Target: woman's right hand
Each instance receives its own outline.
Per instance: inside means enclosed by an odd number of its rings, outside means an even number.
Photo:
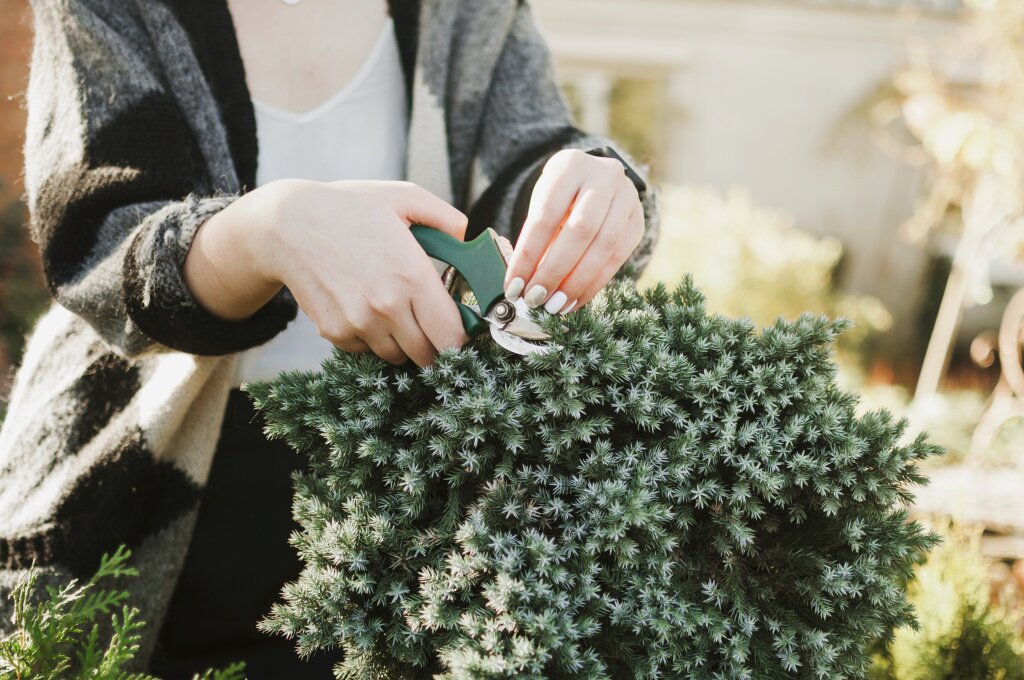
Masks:
[[[410,359],[422,367],[431,363],[441,349],[461,346],[468,341],[456,306],[430,260],[409,231],[410,224],[419,223],[463,239],[468,218],[452,206],[422,188],[408,182],[348,181],[325,183],[302,180],[283,180],[268,184],[240,198],[200,227],[185,263],[186,282],[199,303],[216,315],[235,320],[247,318],[286,285],[304,312],[315,322],[321,336],[347,352],[372,351],[395,365]]]

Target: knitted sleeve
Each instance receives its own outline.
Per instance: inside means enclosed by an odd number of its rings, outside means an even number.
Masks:
[[[614,144],[605,139],[578,130],[557,85],[549,51],[535,24],[527,2],[519,2],[512,26],[492,78],[482,119],[474,182],[477,194],[470,211],[470,229],[494,226],[498,231],[515,240],[525,220],[533,188],[547,160],[559,150],[570,148],[591,150]],[[644,200],[646,233],[627,264],[631,274],[638,275],[648,261],[658,230],[658,219],[654,191],[649,189]],[[638,165],[616,146],[616,151],[640,172]]]
[[[117,351],[126,357],[169,349],[205,355],[227,354],[263,343],[284,328],[297,312],[294,300],[285,290],[249,319],[238,323],[221,320],[199,307],[184,282],[181,268],[199,225],[237,198],[238,182],[228,169],[211,170],[209,145],[202,144],[195,123],[187,119],[154,47],[150,29],[126,3],[103,0],[58,1],[32,0],[35,35],[27,97],[28,118],[25,149],[25,180],[33,237],[40,247],[45,279],[57,303],[85,319]],[[194,102],[212,130],[222,129],[212,96]]]

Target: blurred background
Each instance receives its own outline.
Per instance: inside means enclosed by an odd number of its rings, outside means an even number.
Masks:
[[[861,395],[863,410],[887,408],[908,418],[908,437],[926,430],[948,453],[928,465],[929,485],[919,490],[914,515],[944,535],[946,541],[920,568],[910,590],[923,624],[878,647],[872,676],[878,680],[1024,678],[1024,372],[1021,368],[1024,311],[1024,0],[533,0],[534,11],[553,51],[564,90],[584,129],[613,136],[647,166],[661,193],[663,236],[642,285],[693,275],[714,311],[763,323],[809,311],[850,318],[856,323],[837,348],[843,384]],[[47,302],[34,247],[27,238],[20,174],[25,90],[31,31],[27,0],[0,0],[0,415],[28,328]]]

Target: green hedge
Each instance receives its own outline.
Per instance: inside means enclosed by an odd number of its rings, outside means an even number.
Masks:
[[[750,323],[708,315],[698,291],[687,281],[674,291],[613,287],[585,310],[545,322],[554,335],[552,353],[524,358],[508,354],[486,339],[444,354],[432,368],[394,367],[372,356],[336,354],[321,373],[289,373],[274,383],[249,386],[274,438],[285,439],[310,460],[310,472],[298,476],[294,511],[303,529],[292,539],[306,566],[263,627],[296,639],[303,653],[341,646],[347,653],[339,677],[424,678],[688,678],[693,680],[864,677],[869,641],[914,619],[902,585],[935,538],[907,518],[908,485],[922,482],[916,463],[937,450],[921,438],[902,442],[904,425],[883,412],[855,416],[856,397],[837,389],[830,347],[845,324],[809,315],[756,332]]]

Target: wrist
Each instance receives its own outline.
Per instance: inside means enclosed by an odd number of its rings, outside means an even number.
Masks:
[[[289,231],[285,226],[289,215],[293,214],[291,207],[297,189],[295,180],[278,180],[259,187],[238,200],[245,203],[242,219],[234,221],[235,227],[244,232],[239,234],[235,242],[244,244],[244,255],[251,264],[255,276],[268,285],[283,285],[285,264],[288,260],[288,250],[290,242],[287,236]]]
[[[598,148],[590,149],[586,153],[596,157],[613,159],[619,162],[623,167],[625,174],[637,190],[638,197],[642,203],[645,198],[648,188],[646,183],[639,173],[611,146],[606,146]]]

